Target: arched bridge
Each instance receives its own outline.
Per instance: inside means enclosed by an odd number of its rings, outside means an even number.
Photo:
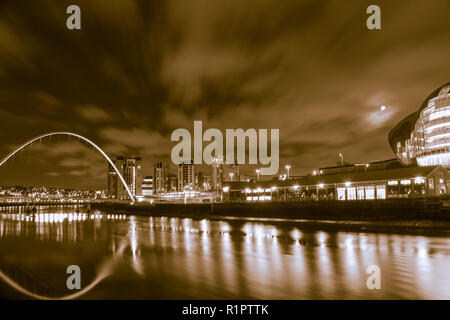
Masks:
[[[59,135],[69,136],[78,138],[86,142],[96,149],[96,150],[102,154],[102,155],[109,163],[113,168],[117,174],[126,190],[132,202],[135,202],[135,199],[123,177],[117,168],[114,163],[103,150],[90,140],[80,135],[74,133],[68,132],[50,132],[52,133],[47,133],[36,137],[29,140],[14,151],[9,154],[4,158],[0,161],[0,167],[18,152],[34,142],[44,138]]]

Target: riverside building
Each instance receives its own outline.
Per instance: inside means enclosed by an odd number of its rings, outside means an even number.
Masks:
[[[370,169],[362,170],[355,168],[356,170],[304,176],[288,180],[275,180],[249,183],[245,182],[228,182],[223,185],[223,200],[234,202],[279,201],[299,201],[332,200],[344,201],[349,200],[379,200],[397,198],[405,198],[439,196],[448,194],[449,185],[445,182],[449,180],[447,170],[441,166],[430,166],[426,167],[407,167],[380,169]]]
[[[419,110],[409,115],[398,123],[389,134],[389,142],[392,149],[399,159],[406,165],[417,165],[421,166],[440,165],[450,169],[450,81],[435,90],[428,96],[422,104]]]
[[[342,160],[340,166],[315,169],[312,174],[291,179],[275,179],[271,181],[257,182],[229,182],[223,185],[223,201],[289,201],[318,200],[356,201],[361,200],[379,200],[397,198],[435,197],[448,195],[450,191],[450,177],[448,171],[450,167],[450,81],[432,92],[424,101],[418,111],[411,114],[399,122],[389,133],[388,139],[391,147],[398,159],[347,165]]]

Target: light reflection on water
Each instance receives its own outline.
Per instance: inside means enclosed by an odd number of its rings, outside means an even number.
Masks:
[[[138,217],[104,213],[97,211],[91,213],[73,212],[71,208],[62,208],[56,213],[50,207],[35,214],[27,214],[11,209],[0,214],[0,268],[11,265],[23,270],[55,292],[64,292],[67,265],[79,264],[87,280],[94,278],[101,259],[114,254],[122,241],[127,241],[128,245],[124,260],[116,265],[112,275],[87,294],[84,298],[160,298],[164,299],[179,298],[334,299],[450,299],[450,238],[440,237],[320,231],[309,230],[298,223],[268,222],[157,217]],[[370,290],[366,288],[367,266],[378,264],[382,273],[382,290]],[[0,296],[10,297],[11,291],[0,284]]]

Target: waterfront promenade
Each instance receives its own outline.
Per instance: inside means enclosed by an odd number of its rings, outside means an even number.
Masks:
[[[375,201],[319,201],[297,202],[235,203],[190,203],[186,204],[176,203],[158,203],[151,205],[98,202],[91,204],[91,208],[113,213],[141,216],[162,216],[201,219],[205,218],[210,219],[252,220],[265,221],[294,221],[299,222],[312,228],[357,231],[413,233],[423,233],[446,234],[450,233],[450,211],[445,204],[446,199],[438,198],[412,198]]]

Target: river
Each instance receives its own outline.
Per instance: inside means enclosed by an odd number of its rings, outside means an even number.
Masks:
[[[219,220],[115,215],[99,211],[87,213],[72,207],[43,207],[35,214],[26,214],[18,206],[1,210],[0,217],[0,270],[3,276],[0,280],[0,296],[4,298],[27,299],[37,295],[47,297],[58,297],[79,292],[67,288],[68,266],[75,265],[80,267],[82,291],[76,298],[87,299],[450,299],[450,238],[419,235],[360,233],[312,230],[294,222],[223,219]],[[368,277],[367,268],[374,264],[380,268],[381,289],[368,289],[367,282]]]

